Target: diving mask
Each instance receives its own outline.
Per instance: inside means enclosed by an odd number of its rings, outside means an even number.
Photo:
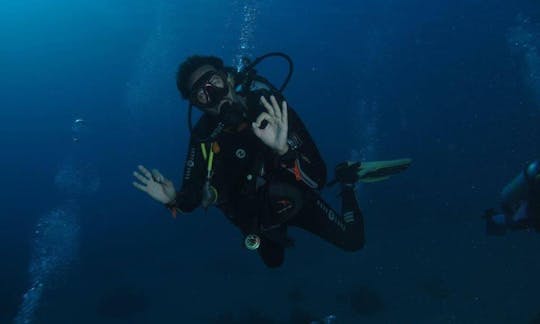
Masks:
[[[190,100],[193,105],[203,109],[213,107],[219,104],[224,97],[228,95],[229,89],[227,82],[227,74],[223,71],[208,71],[194,84],[191,91]]]

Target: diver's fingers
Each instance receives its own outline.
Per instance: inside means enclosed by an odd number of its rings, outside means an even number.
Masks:
[[[267,120],[269,124],[274,124],[274,118],[268,114],[268,113],[264,112],[260,114],[255,121],[255,126],[259,128],[263,120]]]
[[[261,137],[262,131],[259,127],[254,121],[252,124],[252,126],[254,134],[258,137]]]
[[[288,108],[287,103],[288,102],[284,101],[282,103],[282,110],[281,117],[282,115],[281,121],[285,124],[283,125],[288,125]]]
[[[146,185],[150,182],[149,178],[143,176],[137,172],[135,172],[137,171],[133,172],[133,174],[142,184]]]
[[[269,115],[271,116],[275,116],[274,108],[272,106],[266,99],[264,96],[261,96],[261,102],[267,110]]]
[[[173,186],[173,184],[171,180],[165,178],[164,177],[163,182],[166,186]]]
[[[139,165],[138,168],[142,173],[143,175],[149,179],[152,179],[152,175],[151,175],[150,171],[143,166],[141,165]]]
[[[157,181],[159,183],[163,182],[164,177],[163,176],[157,169],[152,169],[152,175],[155,181]]]
[[[274,95],[273,94],[270,98],[274,112],[275,115],[278,120],[281,120],[282,116],[281,115],[280,107]]]
[[[147,192],[147,187],[140,184],[136,182],[134,182],[132,183],[134,187],[144,192]]]

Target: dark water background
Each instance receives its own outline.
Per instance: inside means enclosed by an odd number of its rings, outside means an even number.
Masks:
[[[11,322],[17,316],[24,294],[33,283],[29,270],[40,245],[55,240],[64,256],[43,278],[43,290],[30,315],[35,323],[233,323],[300,322],[334,313],[342,323],[540,323],[538,234],[530,232],[511,233],[501,238],[486,237],[480,215],[485,208],[496,205],[500,188],[530,161],[540,156],[540,5],[534,1],[463,0],[449,1],[213,1],[162,1],[123,0],[25,1],[0,4],[0,168],[3,172],[0,205],[0,322]],[[256,255],[242,248],[240,233],[217,212],[196,212],[173,221],[164,208],[131,187],[131,173],[138,163],[157,168],[179,183],[187,146],[186,103],[179,99],[173,77],[179,61],[194,53],[219,55],[230,65],[238,54],[259,55],[276,49],[292,55],[296,72],[285,94],[306,123],[330,169],[338,162],[349,158],[386,159],[408,156],[415,160],[410,170],[388,181],[361,187],[358,194],[366,217],[367,244],[363,251],[349,255],[301,231],[292,231],[297,247],[287,252],[284,267],[268,271]],[[69,239],[55,226],[53,235],[41,240],[35,226],[65,205],[73,225]],[[285,73],[280,61],[271,61],[260,70],[275,80]],[[73,121],[81,117],[86,123],[79,142],[73,142]],[[65,168],[81,171],[58,180]],[[336,191],[328,190],[325,195],[336,205]],[[241,30],[250,32],[242,50]]]

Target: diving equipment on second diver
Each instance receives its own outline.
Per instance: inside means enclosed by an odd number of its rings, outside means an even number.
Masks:
[[[526,166],[524,170],[517,175],[510,183],[504,187],[501,193],[502,208],[505,213],[514,213],[520,206],[521,202],[529,199],[530,189],[536,184],[540,184],[540,161],[534,161]]]

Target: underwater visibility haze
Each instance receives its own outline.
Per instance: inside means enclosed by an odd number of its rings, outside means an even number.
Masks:
[[[501,204],[501,191],[518,174],[540,179],[532,161],[540,159],[540,5],[537,1],[467,0],[367,0],[363,1],[203,0],[116,0],[25,0],[0,2],[0,166],[3,180],[0,192],[0,323],[511,323],[540,323],[539,235],[534,218],[524,226],[520,217],[502,219],[513,224],[495,236],[485,230]],[[259,56],[273,52],[284,53],[293,60],[293,74],[282,94],[306,128],[328,170],[328,179],[340,184],[320,191],[325,201],[340,212],[348,177],[358,175],[340,162],[357,160],[364,169],[354,191],[362,214],[365,238],[348,252],[301,228],[289,227],[284,263],[272,269],[261,260],[259,244],[249,245],[242,232],[214,206],[176,215],[132,185],[138,165],[158,170],[179,189],[186,176],[184,165],[190,162],[188,102],[178,92],[176,81],[179,65],[192,55],[219,56],[234,75]],[[314,162],[302,155],[302,141],[290,135],[281,147],[262,141],[280,155],[282,146],[299,154],[280,165],[294,178],[312,184],[301,164]],[[283,57],[269,57],[256,66],[256,73],[279,87],[290,69]],[[210,78],[201,88],[204,100],[221,100],[231,94]],[[531,216],[540,202],[538,185],[516,209]],[[341,228],[351,222],[353,212],[337,215],[321,205],[329,220]],[[268,115],[270,130],[282,116],[279,110]],[[192,119],[194,126],[203,113],[194,107]],[[209,155],[228,154],[210,145]],[[243,159],[246,151],[236,150],[236,158]],[[147,177],[161,183],[156,173]]]

